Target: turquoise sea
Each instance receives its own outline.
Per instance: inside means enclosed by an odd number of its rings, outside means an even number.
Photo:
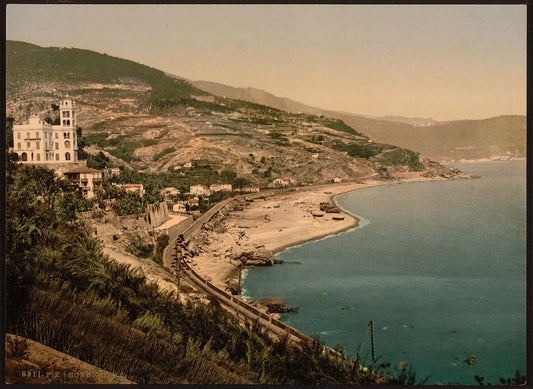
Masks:
[[[381,356],[378,363],[390,362],[392,372],[399,361],[406,361],[415,372],[418,380],[429,376],[427,383],[462,384],[475,384],[474,375],[485,376],[485,382],[499,383],[499,377],[512,377],[517,369],[525,375],[526,359],[526,163],[521,161],[455,165],[466,173],[478,175],[479,179],[440,181],[390,185],[364,189],[337,196],[338,205],[361,219],[361,226],[350,231],[288,249],[276,255],[286,264],[269,267],[249,268],[243,282],[245,298],[254,299],[269,296],[281,296],[290,306],[299,305],[299,312],[283,314],[281,320],[332,347],[341,345],[352,358],[360,345],[370,320],[374,322],[376,356]],[[370,344],[368,336],[361,355],[370,361]],[[462,363],[471,354],[477,356],[474,365]]]

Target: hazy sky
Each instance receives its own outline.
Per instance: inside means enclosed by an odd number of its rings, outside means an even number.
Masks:
[[[133,60],[193,80],[207,80],[240,87],[256,87],[278,95],[323,108],[377,116],[386,115],[419,116],[443,120],[490,117],[502,114],[526,114],[526,6],[520,5],[418,5],[171,5],[49,5],[9,5],[7,9],[7,39],[19,40],[44,46],[77,47]]]

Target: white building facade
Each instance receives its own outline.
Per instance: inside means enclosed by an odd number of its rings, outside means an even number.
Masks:
[[[199,184],[197,185],[190,186],[190,194],[193,195],[209,196],[211,195],[211,191],[210,190],[207,186]]]
[[[22,163],[38,164],[39,163],[67,163],[78,162],[78,147],[76,127],[76,109],[75,102],[68,96],[60,102],[60,125],[51,125],[43,121],[37,116],[30,117],[28,124],[16,125],[13,126],[14,152]]]
[[[230,184],[212,184],[209,189],[210,189],[211,192],[225,191],[230,192],[232,191],[232,185]]]

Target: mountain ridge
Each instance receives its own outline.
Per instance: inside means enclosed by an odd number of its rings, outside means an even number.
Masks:
[[[190,81],[193,85],[215,95],[225,94],[229,97],[236,97],[258,103],[266,101],[272,106],[294,112],[302,112],[318,115],[325,115],[338,118],[369,136],[376,141],[394,144],[412,149],[430,157],[447,161],[456,161],[464,159],[472,159],[489,158],[497,156],[516,157],[525,157],[526,149],[526,117],[522,115],[500,115],[484,119],[463,119],[447,121],[438,121],[431,118],[408,117],[387,115],[382,117],[355,114],[346,112],[327,110],[300,103],[285,97],[278,97],[265,91],[254,88],[237,88],[218,83],[203,81]],[[475,132],[475,136],[465,136],[465,132],[463,127],[465,123],[470,124]],[[498,129],[494,126],[501,126],[509,135],[498,134]],[[480,125],[486,125],[489,137],[484,130]],[[502,118],[507,118],[509,123],[502,123]],[[504,138],[512,138],[512,141],[503,141]],[[456,131],[455,136],[449,133]],[[445,133],[441,133],[444,128]]]

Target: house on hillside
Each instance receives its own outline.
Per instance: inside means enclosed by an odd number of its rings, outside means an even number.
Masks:
[[[210,189],[206,186],[201,184],[197,184],[190,187],[190,194],[193,195],[209,196],[211,193]]]
[[[14,144],[13,151],[21,163],[38,164],[58,164],[78,162],[78,147],[76,127],[76,106],[74,101],[68,96],[60,102],[59,112],[60,116],[60,125],[52,125],[42,120],[36,115],[31,116],[27,124],[13,125],[13,134]]]
[[[104,180],[105,179],[108,179],[114,176],[116,176],[120,175],[120,169],[118,168],[104,168],[102,171]]]
[[[290,179],[292,178],[285,177],[281,177],[283,178],[278,178],[273,181],[270,186],[279,187],[286,187],[294,183],[294,180]]]
[[[173,187],[168,187],[160,190],[160,194],[165,197],[168,197],[178,195],[180,194],[180,192],[177,188]]]
[[[117,186],[123,189],[127,192],[130,193],[130,192],[134,192],[138,193],[138,195],[142,197],[145,193],[144,189],[143,184],[123,184]]]
[[[261,189],[257,186],[246,186],[248,187],[243,187],[241,190],[241,192],[246,193],[258,193],[260,190]]]
[[[232,185],[230,184],[214,184],[210,185],[210,191],[213,192],[217,192],[221,191],[230,192],[232,191]]]
[[[82,192],[85,197],[90,198],[95,197],[95,192],[102,189],[102,171],[86,167],[78,167],[67,171],[63,173],[64,178],[71,184],[76,185]]]

